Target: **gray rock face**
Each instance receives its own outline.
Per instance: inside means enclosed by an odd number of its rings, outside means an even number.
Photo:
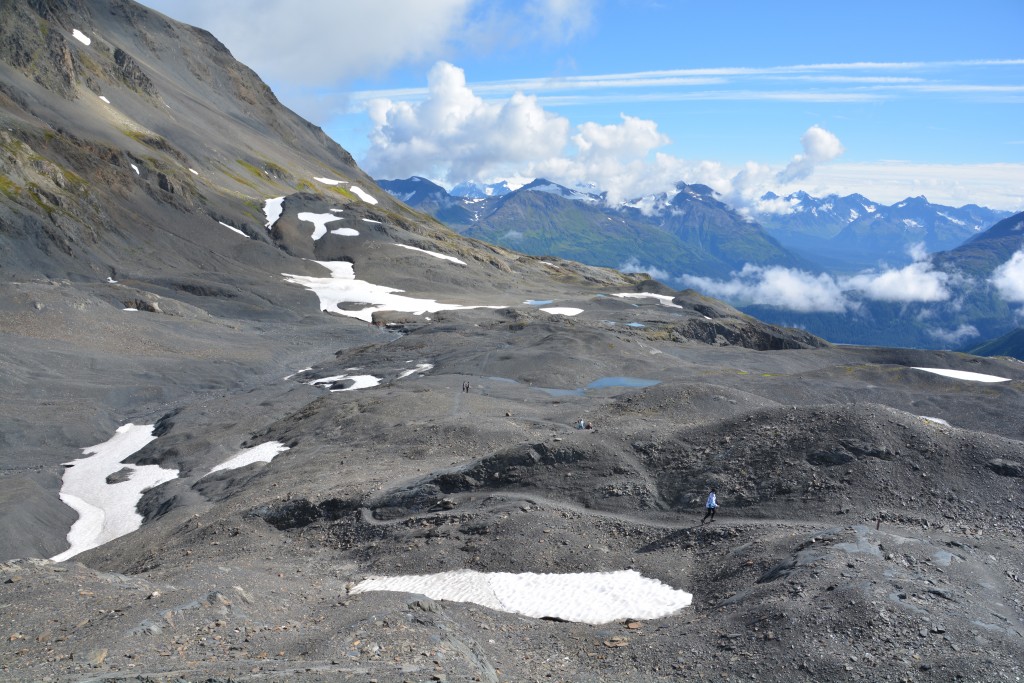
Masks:
[[[987,464],[992,471],[1001,476],[1019,478],[1024,477],[1024,466],[1019,462],[1000,459],[997,458],[989,461]]]

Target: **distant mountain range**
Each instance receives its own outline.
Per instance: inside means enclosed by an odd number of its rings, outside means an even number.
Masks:
[[[602,193],[569,188],[541,178],[513,191],[505,181],[487,185],[461,183],[450,191],[424,178],[414,177],[402,180],[377,180],[394,197],[437,218],[463,234],[536,255],[553,255],[611,267],[633,262],[670,278],[685,274],[724,278],[745,264],[794,266],[837,273],[850,273],[880,265],[899,266],[912,262],[911,247],[922,244],[928,254],[951,250],[988,228],[1011,213],[970,204],[958,208],[928,202],[925,197],[908,198],[888,206],[859,195],[814,197],[802,191],[783,197],[770,192],[762,197],[763,203],[785,208],[785,212],[764,211],[746,215],[721,202],[708,186],[677,184],[677,193],[648,196],[616,206],[607,206]],[[528,208],[527,192],[544,192],[554,197]]]
[[[889,206],[874,202],[859,194],[845,196],[829,195],[820,199],[800,192],[783,197],[768,192],[762,199],[777,206],[789,207],[786,213],[757,213],[754,218],[787,249],[810,259],[834,271],[851,271],[874,266],[883,260],[891,265],[903,265],[911,261],[908,251],[913,244],[923,244],[928,254],[953,249],[1007,216],[1011,212],[995,210],[971,204],[957,208],[931,203],[923,196],[908,198]]]
[[[540,178],[515,190],[502,193],[503,188],[494,186],[490,197],[475,187],[469,196],[456,196],[427,179],[416,177],[400,180],[377,180],[378,184],[390,194],[416,209],[430,214],[464,235],[537,256],[549,255],[607,267],[643,269],[665,279],[684,273],[720,278],[748,263],[812,268],[811,263],[791,253],[757,223],[718,200],[708,186],[679,183],[675,195],[661,195],[616,207],[607,206],[602,195],[579,191]]]
[[[966,341],[997,337],[1014,329],[1012,309],[988,282],[995,268],[1024,246],[1019,216],[971,204],[957,208],[931,203],[919,196],[886,206],[858,194],[818,198],[802,192],[783,197],[769,193],[761,199],[787,212],[744,214],[723,203],[708,186],[678,183],[675,193],[651,196],[609,207],[603,194],[567,187],[541,178],[512,191],[505,182],[483,187],[464,183],[451,193],[427,179],[415,177],[402,180],[378,180],[380,186],[402,201],[441,220],[461,234],[537,256],[559,257],[617,269],[645,271],[663,282],[678,286],[682,274],[729,281],[747,264],[793,268],[837,278],[873,269],[904,267],[928,253],[932,267],[950,275],[945,284],[952,294],[946,301],[916,303],[882,301],[848,293],[855,309],[841,312],[798,312],[776,305],[739,305],[745,312],[774,323],[805,328],[835,342],[924,347],[959,347]]]

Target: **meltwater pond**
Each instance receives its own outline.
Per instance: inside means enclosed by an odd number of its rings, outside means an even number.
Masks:
[[[602,377],[581,388],[573,389],[565,389],[538,387],[533,387],[554,397],[565,396],[583,396],[587,390],[624,387],[629,388],[642,388],[660,384],[660,380],[656,380],[640,378],[619,376],[615,377]],[[487,380],[505,383],[519,384],[518,380],[503,377],[491,376]]]
[[[582,388],[576,389],[564,389],[542,388],[540,389],[552,396],[584,395],[585,391],[588,390],[623,387],[628,388],[642,388],[657,385],[661,381],[641,378],[617,376],[619,377],[606,377],[600,378],[594,381]]]

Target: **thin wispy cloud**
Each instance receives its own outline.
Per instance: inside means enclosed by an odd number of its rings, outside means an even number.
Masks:
[[[819,102],[868,101],[885,97],[876,91],[919,93],[971,95],[976,94],[1014,94],[1024,92],[1024,86],[968,82],[949,82],[953,75],[971,76],[971,72],[989,68],[1018,67],[1024,64],[1024,59],[920,62],[859,62],[785,65],[764,67],[720,67],[640,71],[544,78],[521,78],[498,81],[469,82],[469,86],[480,96],[503,97],[518,92],[538,95],[544,103],[564,105],[627,102],[690,100],[774,100]],[[428,95],[427,87],[360,91],[350,94],[356,104],[379,98],[423,99]],[[686,92],[633,94],[629,91],[699,87],[708,85],[737,86],[737,90],[717,89]],[[843,90],[818,91],[794,89],[793,85],[804,84],[808,86],[824,83],[834,87],[849,86]],[[592,95],[552,96],[544,93],[577,92],[587,90],[610,90],[615,92]],[[923,72],[919,75],[896,76],[887,75],[894,71]],[[778,84],[790,84],[778,90]],[[854,75],[851,71],[866,72]]]

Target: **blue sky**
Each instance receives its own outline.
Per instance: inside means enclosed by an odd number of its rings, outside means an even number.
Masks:
[[[1019,38],[1024,22],[1024,3],[1019,0],[843,2],[692,2],[688,0],[527,0],[515,3],[474,0],[379,0],[373,3],[271,0],[150,0],[146,4],[176,19],[208,29],[268,82],[284,103],[323,128],[377,178],[423,175],[448,186],[463,180],[528,179],[541,175],[563,183],[592,182],[619,199],[671,188],[677,180],[708,183],[734,205],[758,208],[762,192],[860,193],[884,203],[923,193],[934,202],[958,205],[972,202],[1009,210],[1024,210],[1024,51]]]

